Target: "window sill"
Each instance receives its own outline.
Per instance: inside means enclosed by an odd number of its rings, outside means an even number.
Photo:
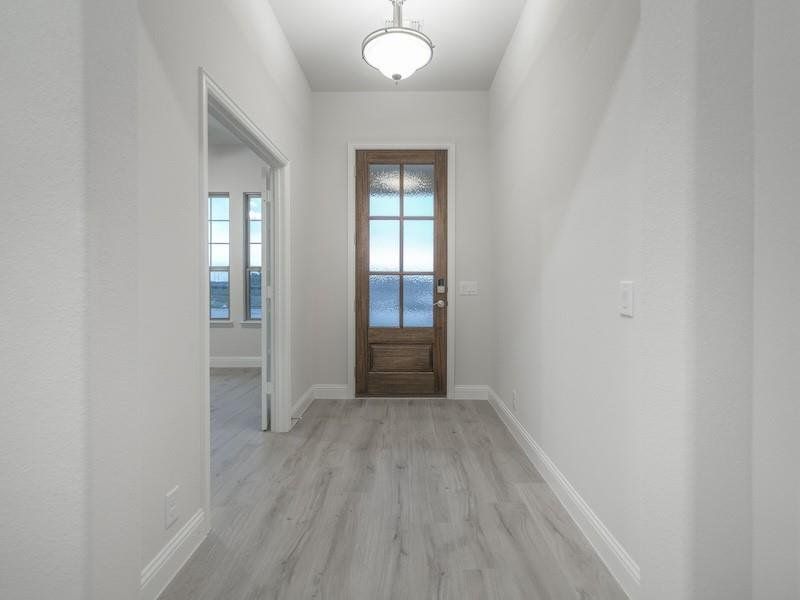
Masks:
[[[229,320],[210,320],[210,328],[230,328],[234,327],[234,322]]]
[[[261,321],[259,320],[244,320],[246,321],[241,321],[240,324],[242,328],[261,328]]]

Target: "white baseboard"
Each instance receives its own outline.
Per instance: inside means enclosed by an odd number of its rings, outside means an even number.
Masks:
[[[196,550],[205,538],[209,530],[204,510],[201,508],[187,521],[175,535],[144,568],[141,573],[140,590],[140,600],[156,600],[163,591]]]
[[[293,418],[299,419],[314,399],[322,399],[335,400],[348,399],[353,397],[347,385],[341,384],[314,384],[301,396],[295,404],[293,412]],[[485,385],[455,385],[453,393],[450,397],[457,400],[489,400],[489,387]]]
[[[213,368],[257,368],[261,367],[261,357],[257,356],[253,357],[210,357],[210,366]]]
[[[314,400],[319,399],[335,400],[352,398],[352,396],[349,391],[348,386],[343,384],[314,384],[300,397],[294,405],[292,416],[293,420],[299,420]]]
[[[569,514],[623,589],[630,598],[637,598],[640,585],[640,567],[618,541],[549,457],[537,443],[505,403],[491,388],[487,388],[490,402],[514,438],[554,492]]]
[[[311,388],[313,389],[314,399],[322,399],[337,400],[348,399],[352,397],[350,393],[347,385],[341,384],[316,384]]]
[[[312,385],[295,403],[292,410],[292,425],[301,418],[315,398],[314,395],[314,386]]]
[[[453,399],[460,400],[489,400],[489,387],[485,385],[456,385],[454,388]]]

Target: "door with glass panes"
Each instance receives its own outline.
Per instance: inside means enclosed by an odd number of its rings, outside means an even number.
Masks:
[[[446,369],[447,309],[447,150],[358,150],[356,159],[356,394],[371,396],[444,396],[447,392]]]

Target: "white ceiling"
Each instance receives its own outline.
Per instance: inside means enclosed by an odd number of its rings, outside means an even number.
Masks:
[[[515,27],[525,0],[405,0],[404,19],[422,21],[422,31],[430,37],[435,45],[433,62],[399,84],[401,90],[487,90]],[[396,89],[395,84],[364,63],[361,57],[361,42],[367,34],[383,26],[392,13],[392,4],[387,0],[269,0],[314,91],[359,91]]]

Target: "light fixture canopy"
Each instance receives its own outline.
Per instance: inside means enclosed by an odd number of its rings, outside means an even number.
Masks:
[[[434,46],[430,38],[421,32],[417,23],[409,27],[404,26],[402,8],[404,0],[390,0],[393,6],[393,21],[385,27],[369,34],[362,43],[362,57],[366,63],[379,71],[388,78],[398,82],[409,77],[432,60]]]

